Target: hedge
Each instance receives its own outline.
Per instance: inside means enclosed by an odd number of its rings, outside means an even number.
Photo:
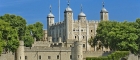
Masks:
[[[101,57],[87,57],[86,60],[120,60],[120,58],[125,57],[128,55],[129,55],[129,51],[115,51],[115,52],[107,56]]]

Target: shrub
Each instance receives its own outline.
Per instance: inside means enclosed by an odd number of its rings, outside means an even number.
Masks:
[[[87,57],[86,60],[118,60],[123,57],[127,56],[129,53],[129,51],[117,51],[107,56],[101,57]]]

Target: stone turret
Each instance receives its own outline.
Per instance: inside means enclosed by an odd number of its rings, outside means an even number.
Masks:
[[[61,37],[59,37],[59,41],[57,42],[62,43]]]
[[[69,1],[68,0],[68,5],[64,12],[64,19],[65,25],[64,23],[66,31],[65,32],[65,40],[68,40],[72,39],[72,36],[70,35],[73,35],[73,29],[72,31],[73,25],[73,13],[71,8],[70,7]],[[65,42],[67,41],[63,41]]]
[[[48,38],[48,42],[52,43],[52,37],[50,35]]]
[[[86,16],[82,10],[82,4],[81,7],[81,11],[79,15],[78,16],[78,20],[86,21],[84,20],[86,20]]]
[[[54,15],[52,13],[51,8],[52,8],[50,4],[50,12],[47,17],[47,30],[48,36],[51,36],[50,27],[50,25],[51,27],[53,23],[54,25]]]
[[[78,41],[74,42],[74,48],[73,46],[71,52],[72,56],[72,60],[83,60],[83,43],[81,41]]]
[[[16,60],[25,60],[24,49],[24,41],[20,41],[19,40],[20,44],[16,52]]]
[[[103,3],[103,7],[100,13],[101,22],[102,21],[108,21],[109,19],[109,17],[108,12],[104,6],[104,1]]]

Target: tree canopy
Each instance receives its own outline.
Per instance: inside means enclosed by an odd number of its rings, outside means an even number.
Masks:
[[[42,40],[43,32],[43,24],[39,22],[37,22],[34,24],[27,25],[26,20],[20,16],[18,16],[10,14],[6,14],[2,16],[0,16],[0,55],[2,51],[5,50],[6,52],[9,51],[15,52],[19,45],[19,41],[22,40],[26,43],[23,44],[28,47],[31,47],[34,41],[34,37],[35,39],[36,37],[37,41]]]
[[[0,51],[4,50],[2,49],[5,48],[5,51],[11,50],[9,51],[15,52],[15,51],[18,47],[19,46],[19,42],[17,38],[18,37],[17,32],[17,31],[10,26],[10,24],[0,19],[0,44],[1,42],[0,47]]]
[[[5,16],[0,16],[0,19],[4,20],[4,21],[9,23],[10,25],[11,27],[12,25],[12,28],[17,30],[18,34],[18,39],[21,40],[22,40],[24,35],[25,35],[25,32],[26,28],[25,30],[26,26],[26,20],[19,16],[7,14],[3,15]]]
[[[26,30],[24,38],[25,46],[30,47],[31,47],[34,41],[35,38],[38,42],[39,41],[42,40],[43,34],[43,24],[39,22],[34,23],[36,24],[31,24],[26,26]]]
[[[115,51],[119,50],[120,51],[130,51],[134,53],[138,52],[140,49],[140,43],[139,45],[140,41],[140,33],[139,35],[140,31],[140,27],[139,29],[140,25],[140,19],[137,19],[136,22],[131,22],[123,21],[125,22],[110,21],[101,21],[98,26],[97,31],[96,29],[97,34],[94,39],[91,40],[93,40],[93,44],[91,44],[95,46],[97,42],[97,41],[101,41],[102,42],[102,46],[108,47],[112,50]]]

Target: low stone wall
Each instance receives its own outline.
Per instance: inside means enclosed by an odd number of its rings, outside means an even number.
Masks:
[[[133,54],[129,54],[128,59],[128,60],[140,60],[140,59],[138,59],[138,56]]]
[[[86,51],[84,52],[83,53],[84,58],[83,56],[84,60],[85,60],[86,57],[95,57],[106,56],[110,54],[111,54],[111,52],[107,52],[97,51],[99,52],[95,51],[97,52],[90,51]]]
[[[3,53],[2,55],[1,53],[0,60],[15,60],[15,54],[9,53],[4,54],[6,53]]]

